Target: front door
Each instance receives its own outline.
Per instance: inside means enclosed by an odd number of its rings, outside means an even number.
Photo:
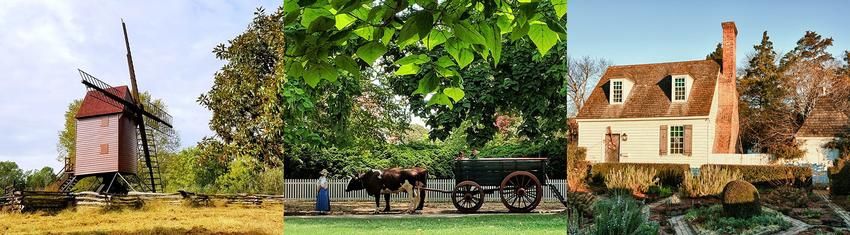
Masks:
[[[606,144],[606,162],[615,162],[615,163],[620,161],[620,134],[609,134],[607,135]]]

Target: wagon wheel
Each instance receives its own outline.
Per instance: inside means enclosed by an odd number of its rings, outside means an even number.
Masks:
[[[529,212],[538,206],[542,199],[543,193],[542,185],[541,184],[536,176],[526,171],[516,171],[505,177],[500,186],[499,190],[502,203],[512,212]]]
[[[452,201],[457,210],[463,213],[472,213],[477,211],[483,205],[484,199],[484,195],[483,188],[478,184],[472,181],[463,181],[456,185],[452,193]]]

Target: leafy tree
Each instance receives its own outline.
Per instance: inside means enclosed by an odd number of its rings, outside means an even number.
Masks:
[[[164,191],[167,192],[175,192],[179,190],[194,191],[199,191],[202,187],[197,180],[199,172],[202,172],[203,166],[199,166],[198,161],[199,150],[195,147],[189,147],[182,150],[175,154],[170,154],[165,156],[161,159],[162,163],[162,172],[166,187]]]
[[[371,1],[359,0],[320,1],[305,0],[301,1],[285,1],[284,8],[286,34],[290,41],[285,52],[290,79],[302,78],[308,85],[315,87],[323,81],[336,83],[341,73],[359,77],[362,68],[373,65],[394,45],[402,49],[412,46],[423,46],[432,52],[435,48],[442,48],[441,56],[433,57],[426,56],[424,52],[412,53],[394,61],[398,66],[394,73],[399,76],[418,74],[424,65],[439,68],[423,74],[419,94],[430,94],[429,104],[439,104],[451,107],[464,97],[463,82],[459,72],[473,62],[474,58],[491,58],[494,65],[501,60],[503,36],[508,34],[512,40],[527,38],[534,42],[540,54],[545,54],[559,41],[566,38],[565,28],[556,20],[566,14],[566,1],[538,1],[468,0],[448,1],[418,0],[414,1],[402,0]],[[542,14],[546,11],[554,11],[554,14]]]
[[[43,189],[49,185],[57,180],[57,178],[53,171],[52,167],[44,167],[39,170],[31,170],[24,173],[26,177],[26,184],[27,188],[34,190],[38,190]]]
[[[543,56],[535,51],[530,42],[523,40],[518,40],[505,44],[503,59],[496,67],[489,66],[485,60],[477,60],[471,63],[469,68],[459,73],[464,78],[464,90],[468,91],[465,99],[458,101],[453,108],[445,106],[432,106],[422,99],[426,94],[416,92],[420,86],[416,78],[405,76],[397,77],[392,83],[397,94],[407,96],[410,101],[410,107],[414,114],[423,118],[431,128],[430,139],[446,140],[454,129],[459,128],[464,121],[468,121],[470,125],[465,128],[466,140],[472,147],[481,147],[493,138],[499,128],[494,124],[498,115],[511,114],[522,118],[516,131],[521,136],[533,139],[550,139],[565,129],[566,115],[566,75],[565,60],[566,42],[558,43],[554,52]],[[427,73],[438,67],[423,66],[423,72]]]
[[[714,60],[719,62],[722,61],[722,57],[723,53],[722,48],[722,43],[718,43],[714,51],[709,54],[706,56],[706,60]]]
[[[65,128],[58,133],[59,139],[57,146],[57,150],[58,154],[57,161],[64,162],[67,160],[69,162],[74,162],[76,149],[75,150],[76,138],[76,121],[75,116],[79,109],[82,101],[78,99],[73,101],[68,105],[68,109],[65,113]]]
[[[760,44],[754,46],[755,52],[750,58],[748,63],[744,70],[744,76],[738,79],[739,97],[741,102],[739,103],[742,128],[741,138],[745,148],[754,149],[760,152],[773,152],[793,143],[793,136],[796,130],[795,116],[789,111],[784,101],[787,94],[787,88],[783,86],[785,77],[780,73],[776,60],[777,55],[766,31],[765,30]]]
[[[836,71],[836,63],[835,58],[825,50],[833,44],[833,38],[824,38],[815,32],[807,31],[803,37],[797,41],[797,46],[792,50],[783,56],[780,61],[779,68],[787,78],[785,86],[789,88],[789,96],[787,101],[791,104],[792,111],[797,115],[798,122],[802,122],[812,109],[818,98],[823,94],[823,90],[832,90],[837,80]]]
[[[8,187],[18,187],[24,185],[24,176],[22,171],[15,162],[7,161],[0,161],[0,188],[5,189]]]
[[[219,44],[213,51],[216,57],[227,62],[214,76],[214,84],[210,90],[199,97],[198,102],[211,111],[213,115],[210,121],[210,128],[215,132],[215,136],[204,140],[200,144],[210,144],[215,146],[200,146],[201,151],[212,150],[227,150],[202,154],[213,158],[201,160],[221,160],[219,164],[226,164],[236,155],[220,155],[227,153],[234,153],[239,155],[252,156],[267,164],[279,164],[283,154],[284,132],[280,105],[281,95],[287,90],[280,85],[283,84],[283,72],[282,63],[279,58],[283,49],[283,36],[282,27],[283,19],[282,8],[271,14],[266,14],[263,8],[259,8],[245,32],[224,44]]]

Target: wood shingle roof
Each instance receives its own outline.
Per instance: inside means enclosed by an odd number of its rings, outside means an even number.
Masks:
[[[658,117],[709,116],[716,83],[720,74],[720,64],[713,60],[698,60],[690,61],[648,64],[613,66],[609,67],[596,86],[578,114],[577,119],[645,118]],[[610,104],[608,95],[609,79],[624,78],[633,81],[634,85],[629,95],[622,104]],[[686,102],[671,102],[671,75],[690,75],[694,80]]]

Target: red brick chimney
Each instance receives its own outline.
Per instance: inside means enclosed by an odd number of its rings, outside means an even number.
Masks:
[[[718,81],[718,97],[719,107],[716,122],[714,149],[713,153],[735,153],[736,146],[739,132],[738,97],[736,86],[736,43],[737,29],[734,22],[730,21],[722,23],[722,65],[720,77]]]

